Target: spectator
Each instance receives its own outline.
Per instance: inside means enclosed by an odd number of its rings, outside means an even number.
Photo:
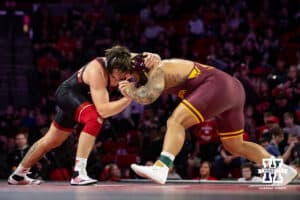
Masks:
[[[288,74],[288,78],[286,82],[283,84],[283,88],[286,90],[289,97],[289,98],[295,102],[296,102],[299,100],[300,90],[300,85],[299,72],[296,66],[295,65],[291,65],[289,68]]]
[[[271,136],[269,132],[270,129],[277,127],[279,127],[279,121],[278,117],[277,117],[273,115],[269,112],[265,112],[263,117],[264,125],[261,126],[257,128],[257,135],[258,141],[261,137],[265,137],[271,140]]]
[[[150,3],[148,3],[145,7],[141,9],[140,13],[139,17],[140,15],[140,20],[143,22],[145,22],[151,19],[152,15],[152,8]]]
[[[295,160],[292,164],[291,162],[291,166],[292,166],[297,170],[298,174],[298,176],[294,179],[299,180],[300,180],[300,160]]]
[[[259,103],[255,105],[256,111],[261,115],[267,111],[271,104],[271,97],[270,99],[271,93],[270,88],[268,82],[265,80],[261,80],[260,85],[259,83],[258,89]]]
[[[282,129],[280,127],[276,127],[274,128],[273,128],[269,131],[272,138],[270,143],[267,147],[266,150],[271,154],[276,157],[282,157],[283,161],[286,162],[289,158],[291,155],[292,150],[295,144],[295,142],[294,140],[290,141],[290,143],[285,152],[282,155],[279,149],[279,144],[283,141],[284,137],[284,133]]]
[[[122,170],[122,179],[132,179],[133,178],[131,174],[131,170],[128,168],[126,168]]]
[[[28,143],[28,130],[24,129],[21,129],[17,134],[15,137],[15,149],[11,152],[8,155],[7,160],[9,168],[13,171],[15,170],[17,166],[21,161],[22,160],[29,149],[30,147]],[[31,170],[31,174],[29,174],[30,177],[35,178],[40,177],[43,173],[43,167],[42,162],[38,162]]]
[[[110,167],[109,176],[109,180],[112,181],[120,181],[121,177],[121,172],[119,168],[116,164],[111,164]]]
[[[191,34],[195,36],[199,36],[204,34],[204,24],[202,19],[196,14],[195,13],[188,23],[189,29],[190,34]]]
[[[270,108],[270,111],[276,116],[280,117],[280,121],[280,125],[283,126],[283,120],[281,117],[283,117],[284,113],[289,112],[293,112],[293,109],[290,103],[287,95],[283,88],[277,88],[273,90],[273,95],[275,99]]]
[[[270,128],[269,133],[271,137],[272,138],[270,143],[267,147],[266,150],[271,154],[276,157],[282,156],[279,150],[279,144],[283,141],[284,137],[284,133],[282,129],[279,127],[275,127],[271,129]]]
[[[15,150],[9,154],[8,158],[8,162],[11,170],[14,171],[19,163],[25,155],[29,149],[29,146],[27,138],[28,138],[28,131],[24,129],[25,130],[21,130],[15,137]]]
[[[220,151],[219,149],[220,154],[215,157],[215,166],[216,178],[219,179],[228,178],[230,173],[231,178],[236,178],[236,179],[240,177],[240,167],[242,162],[240,158],[231,154],[224,149],[222,145],[219,147]]]
[[[107,165],[106,165],[102,172],[100,176],[100,180],[105,181],[120,181],[121,177],[121,172],[119,168],[116,164],[109,164]]]
[[[194,146],[194,150],[191,156],[189,157],[188,162],[188,175],[193,178],[194,171],[200,167],[200,162],[204,160],[206,160],[212,162],[217,151],[218,145],[218,136],[217,125],[215,119],[209,119],[204,122],[200,124],[195,126],[193,129],[196,141]]]
[[[252,142],[256,142],[256,126],[254,116],[254,109],[252,105],[246,105],[245,108],[244,112],[245,118],[245,129],[244,127],[245,132],[247,132]]]
[[[154,20],[149,20],[149,21],[144,31],[144,36],[148,39],[154,39],[159,38],[157,37],[161,34],[160,33],[164,31],[164,29],[153,21]]]
[[[298,136],[294,134],[289,134],[288,136],[287,145],[285,146],[284,153],[286,157],[285,160],[286,163],[291,163],[295,161],[300,160],[300,141]]]
[[[254,176],[254,171],[252,163],[244,163],[241,167],[241,169],[242,177],[238,179],[238,182],[260,182],[263,180],[260,177]]]
[[[59,61],[54,57],[52,53],[48,52],[45,56],[39,58],[38,63],[38,70],[40,73],[48,75],[51,72],[55,71],[59,69]]]
[[[211,176],[212,170],[212,166],[211,162],[207,161],[202,161],[204,162],[201,162],[199,169],[199,177],[195,178],[192,179],[196,180],[218,180],[215,177]]]
[[[268,138],[266,137],[261,137],[259,140],[259,144],[266,149],[268,148],[266,147],[268,147],[270,143]]]
[[[284,122],[285,126],[283,129],[283,131],[289,134],[294,134],[298,136],[299,138],[300,136],[300,126],[296,124],[295,125],[294,118],[294,117],[292,113],[288,112],[285,112],[283,118],[284,118]]]

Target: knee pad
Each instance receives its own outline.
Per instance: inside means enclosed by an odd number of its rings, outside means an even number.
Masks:
[[[96,137],[99,133],[102,127],[102,120],[97,111],[95,106],[93,104],[89,103],[84,103],[79,106],[76,112],[76,118],[75,116],[77,122],[84,124],[83,132],[87,133]]]

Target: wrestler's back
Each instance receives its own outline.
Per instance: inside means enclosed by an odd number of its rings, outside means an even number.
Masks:
[[[180,59],[166,59],[168,60],[163,60],[162,63],[161,68],[163,69],[165,76],[165,87],[166,89],[170,88],[175,87],[183,83],[187,78],[189,74],[192,70],[194,66],[194,62],[186,60]]]
[[[211,66],[187,60],[179,59],[171,59],[169,60],[163,60],[161,66],[164,72],[165,78],[165,93],[172,93],[177,95],[182,90],[186,90],[187,94],[197,88],[201,85],[208,81],[212,83],[211,90],[214,90],[215,87],[223,88],[224,91],[228,91],[231,95],[233,90],[242,86],[239,81],[228,74]]]

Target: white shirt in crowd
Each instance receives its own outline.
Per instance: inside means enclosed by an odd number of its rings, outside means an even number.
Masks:
[[[261,177],[253,176],[251,180],[245,180],[245,178],[243,177],[240,178],[236,181],[241,182],[262,182],[262,178]]]

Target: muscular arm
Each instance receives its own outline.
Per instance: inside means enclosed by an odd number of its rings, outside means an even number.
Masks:
[[[90,86],[90,90],[93,102],[99,114],[102,118],[106,118],[117,114],[124,110],[131,102],[131,99],[124,97],[118,100],[109,102],[109,96],[108,92],[106,88],[107,83],[106,78],[97,61],[93,61],[88,65],[92,65],[94,66],[89,66],[89,68],[87,72],[88,74],[88,81]]]
[[[149,76],[148,81],[145,85],[138,88],[137,88],[132,85],[128,85],[125,90],[128,96],[137,102],[141,104],[149,104],[154,102],[160,95],[164,89],[165,87],[164,73],[161,67],[156,67],[151,71]]]

